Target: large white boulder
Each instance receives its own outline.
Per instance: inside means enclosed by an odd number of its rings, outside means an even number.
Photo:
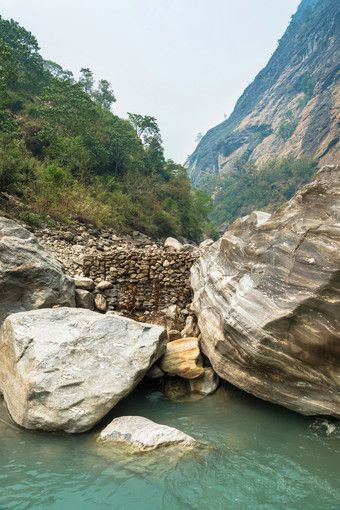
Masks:
[[[49,431],[83,432],[90,429],[98,422],[123,398],[131,392],[151,366],[163,353],[167,339],[166,331],[162,327],[133,321],[116,315],[104,315],[84,309],[57,308],[31,311],[10,315],[5,321],[0,332],[0,390],[3,394],[11,417],[16,423],[28,429],[41,429]]]
[[[75,306],[75,289],[73,280],[65,274],[62,265],[46,252],[31,233],[13,221],[6,218],[0,218],[0,325],[9,314],[26,310],[52,307],[56,305],[65,306]]]

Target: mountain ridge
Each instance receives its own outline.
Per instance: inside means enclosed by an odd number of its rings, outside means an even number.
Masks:
[[[254,160],[261,165],[272,158],[312,156],[320,160],[320,165],[334,162],[340,151],[338,131],[338,119],[340,108],[340,93],[338,84],[339,70],[339,6],[331,0],[303,0],[300,4],[269,62],[258,74],[238,100],[232,113],[228,119],[208,131],[185,164],[193,183],[197,185],[200,178],[206,174],[219,174],[231,170],[236,160],[243,156],[245,161]]]

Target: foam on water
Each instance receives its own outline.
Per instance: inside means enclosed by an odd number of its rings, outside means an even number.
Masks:
[[[340,439],[340,422],[330,421],[326,419],[317,419],[310,425],[310,429],[317,435],[321,437],[327,437],[336,439]]]

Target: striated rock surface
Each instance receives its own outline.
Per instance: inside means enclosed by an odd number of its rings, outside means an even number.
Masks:
[[[73,280],[65,274],[62,265],[46,252],[31,233],[13,221],[5,218],[0,218],[0,325],[9,314],[39,308],[46,308],[58,305],[65,306],[75,306],[75,290]]]
[[[188,447],[199,446],[199,444],[195,439],[175,428],[158,424],[146,418],[138,416],[124,416],[115,419],[100,433],[99,441],[121,442],[125,442],[142,451],[147,451],[162,447],[179,445],[183,447]]]
[[[160,360],[159,365],[162,371],[174,376],[176,375],[188,379],[193,379],[202,376],[204,372],[203,364],[199,346],[198,338],[193,337],[191,338],[184,338],[172,341],[168,343],[164,355]]]
[[[137,322],[115,315],[103,315],[88,310],[65,308],[57,308],[25,312],[11,315],[5,321],[0,332],[0,388],[11,416],[16,423],[28,429],[41,429],[49,431],[83,432],[90,429],[104,417],[119,401],[130,393],[165,349],[166,333],[162,327]]]
[[[202,335],[201,347],[219,376],[249,393],[307,415],[331,415],[340,417],[340,189],[340,166],[334,165],[322,168],[316,175],[315,180],[306,186],[262,224],[258,224],[258,215],[253,214],[244,220],[237,220],[220,240],[208,249],[192,269],[193,303]]]

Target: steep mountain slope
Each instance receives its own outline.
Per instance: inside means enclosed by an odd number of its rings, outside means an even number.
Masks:
[[[204,174],[218,174],[229,171],[237,160],[242,156],[244,160],[255,160],[260,166],[272,158],[297,157],[308,155],[318,158],[321,164],[334,163],[340,155],[339,130],[340,104],[339,69],[340,53],[339,36],[340,2],[332,0],[302,0],[298,9],[271,59],[239,99],[232,114],[227,120],[208,131],[186,163],[189,173],[195,185]]]

